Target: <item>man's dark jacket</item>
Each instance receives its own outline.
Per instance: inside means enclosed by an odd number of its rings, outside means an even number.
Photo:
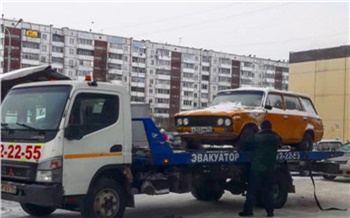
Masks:
[[[273,171],[276,160],[277,152],[278,148],[282,145],[281,137],[276,133],[271,130],[263,130],[252,137],[246,141],[246,149],[252,151],[251,164],[251,170],[257,173],[257,174],[261,174]]]

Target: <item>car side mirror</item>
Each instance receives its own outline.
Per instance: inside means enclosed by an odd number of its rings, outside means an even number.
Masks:
[[[268,110],[272,110],[273,107],[269,105],[265,105],[264,108]]]

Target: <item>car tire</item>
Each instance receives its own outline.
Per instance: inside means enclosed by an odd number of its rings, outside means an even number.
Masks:
[[[31,204],[25,204],[21,203],[20,205],[23,210],[27,213],[32,216],[39,217],[43,216],[47,216],[53,213],[56,209],[57,208],[51,207],[42,206]]]
[[[109,178],[104,177],[99,180],[92,188],[89,192],[84,200],[83,205],[81,212],[82,217],[86,217],[90,218],[94,217],[117,218],[122,218],[126,208],[126,201],[124,191],[117,181]],[[103,207],[109,207],[106,209],[102,210]],[[104,212],[106,214],[100,214]]]
[[[314,148],[313,147],[314,140],[311,134],[309,133],[305,133],[303,137],[302,142],[299,144],[298,149],[298,150],[303,151],[310,151]]]
[[[326,180],[331,181],[335,179],[337,177],[335,176],[327,175],[323,175],[323,178]]]

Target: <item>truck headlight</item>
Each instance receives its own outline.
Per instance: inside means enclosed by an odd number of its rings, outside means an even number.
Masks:
[[[182,119],[180,118],[178,118],[176,122],[178,126],[181,126],[183,123]]]
[[[62,157],[56,157],[49,159],[39,163],[37,170],[36,179],[37,182],[42,182],[61,183],[62,181]]]
[[[190,124],[189,123],[189,119],[188,118],[184,118],[183,120],[183,124],[186,125]]]
[[[217,121],[217,125],[219,126],[223,125],[224,121],[224,119],[223,118],[219,118]]]
[[[230,126],[232,122],[230,118],[226,118],[225,121],[225,126]]]

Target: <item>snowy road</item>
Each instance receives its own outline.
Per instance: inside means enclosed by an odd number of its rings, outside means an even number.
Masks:
[[[194,199],[191,194],[175,194],[155,196],[140,195],[136,196],[136,208],[127,209],[124,217],[129,218],[214,218],[218,217],[223,218],[228,218],[235,217],[242,208],[244,200],[243,196],[234,196],[227,192],[218,202],[201,202]],[[275,211],[275,217],[350,217],[350,179],[340,178],[333,181],[326,181],[320,178],[316,179],[317,194],[322,206],[325,208],[331,207],[348,208],[348,211],[320,211],[316,205],[313,196],[313,189],[311,181],[308,177],[294,177],[297,194],[290,194],[287,202],[284,208]],[[1,213],[1,218],[30,218],[21,209],[19,204],[2,200]],[[56,218],[80,218],[80,213],[72,212],[62,210],[58,210],[49,217]],[[255,217],[265,217],[265,212],[261,209],[255,209]]]

